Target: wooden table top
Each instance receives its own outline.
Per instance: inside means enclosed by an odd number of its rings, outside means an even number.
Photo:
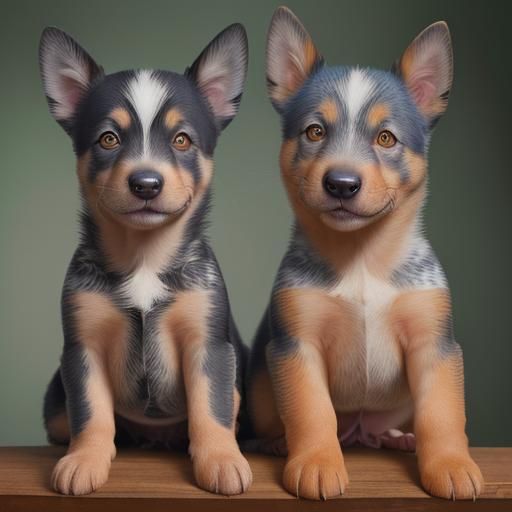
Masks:
[[[299,500],[284,491],[280,483],[284,462],[282,458],[251,454],[247,455],[254,474],[253,485],[247,493],[233,497],[217,496],[198,489],[194,483],[190,460],[186,455],[162,451],[138,450],[120,450],[113,464],[107,484],[96,492],[85,497],[63,497],[52,491],[49,484],[52,468],[65,449],[61,447],[0,447],[0,512],[26,510],[37,512],[68,510],[78,511],[101,510],[128,512],[132,510],[154,511],[200,511],[261,510],[266,506],[272,507],[272,512],[331,510],[347,511],[380,510],[406,511],[413,510],[487,510],[512,510],[512,448],[474,448],[470,451],[481,469],[486,482],[485,493],[475,502],[453,502],[432,498],[421,489],[415,455],[386,450],[345,449],[345,459],[351,483],[344,496],[323,502]]]

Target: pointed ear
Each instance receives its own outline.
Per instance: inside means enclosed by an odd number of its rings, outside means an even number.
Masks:
[[[43,31],[40,42],[39,53],[40,71],[45,92],[52,115],[64,128],[69,134],[78,106],[90,87],[92,82],[103,76],[103,69],[99,66],[95,62],[85,50],[78,45],[74,39],[64,32],[56,28],[48,27]]]
[[[317,50],[312,39],[298,18],[287,7],[279,7],[274,13],[268,33],[266,54],[267,62],[267,83],[269,95],[275,108],[279,111],[286,101],[296,93],[307,78],[323,65],[323,59]]]
[[[421,32],[408,47],[400,59],[393,67],[393,71],[402,78],[419,110],[427,119],[432,126],[446,110],[453,77],[453,60],[452,47],[449,29],[445,22],[441,21],[431,25]]]
[[[220,130],[226,127],[238,111],[239,106],[247,73],[248,55],[248,44],[246,32],[243,26],[237,23],[229,26],[212,40],[190,67],[185,71],[185,75],[194,81],[202,95],[206,100],[214,116]]]

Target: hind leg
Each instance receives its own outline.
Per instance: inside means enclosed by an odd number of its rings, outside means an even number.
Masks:
[[[65,401],[66,397],[59,368],[55,373],[48,387],[45,395],[43,411],[44,421],[48,442],[52,444],[68,444],[70,440],[70,430]]]
[[[247,441],[243,443],[244,448],[250,451],[256,451],[270,455],[283,456],[287,456],[288,452],[284,432],[284,427],[280,418],[275,401],[270,376],[267,369],[263,367],[254,372],[249,382],[248,397],[248,407],[252,425],[257,438]]]
[[[410,403],[396,409],[387,411],[369,411],[337,414],[338,422],[338,436],[341,444],[345,447],[359,444],[373,448],[387,448],[415,452],[415,437],[412,431],[412,424],[411,419],[413,411]]]

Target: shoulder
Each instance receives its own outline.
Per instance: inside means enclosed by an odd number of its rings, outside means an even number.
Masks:
[[[391,280],[394,285],[399,288],[448,288],[448,283],[443,268],[429,242],[423,237],[417,236],[412,242],[410,246],[394,269],[391,276]]]

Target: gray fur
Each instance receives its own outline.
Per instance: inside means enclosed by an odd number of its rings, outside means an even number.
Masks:
[[[414,242],[406,256],[393,272],[391,279],[393,284],[400,288],[431,288],[436,287],[447,288],[447,281],[443,269],[432,248],[426,239],[420,238]]]
[[[219,34],[205,49],[183,75],[169,71],[124,71],[107,75],[71,37],[57,29],[48,29],[43,32],[40,50],[42,76],[50,110],[70,136],[77,156],[90,154],[86,178],[92,183],[116,162],[151,153],[151,157],[188,171],[196,184],[202,179],[201,158],[211,159],[220,131],[233,119],[239,107],[247,66],[247,41],[244,28],[236,23]],[[68,268],[62,296],[62,315],[64,330],[64,347],[61,367],[49,386],[45,399],[45,424],[61,411],[68,411],[73,436],[82,431],[90,418],[92,406],[87,399],[86,392],[89,373],[83,340],[79,339],[76,327],[74,297],[84,291],[106,296],[129,326],[126,361],[122,374],[122,396],[116,398],[115,409],[142,410],[146,418],[176,418],[186,416],[187,408],[182,372],[171,375],[163,360],[160,327],[162,316],[171,309],[179,293],[195,290],[209,290],[214,298],[213,313],[207,320],[206,358],[203,370],[208,379],[211,415],[222,425],[231,426],[234,420],[233,393],[236,386],[242,396],[241,375],[245,353],[232,317],[223,278],[207,237],[206,224],[211,194],[209,190],[195,207],[195,211],[185,227],[177,252],[157,277],[165,292],[148,305],[133,304],[126,287],[134,275],[130,272],[113,272],[101,242],[101,235],[84,197],[80,221],[81,233],[79,245]],[[115,149],[107,151],[99,144],[99,137],[104,130],[122,132],[122,141]],[[193,142],[188,151],[177,151],[170,142],[179,130],[185,129]],[[212,101],[210,83],[212,77],[220,81],[228,96],[219,111],[217,101]],[[123,130],[109,115],[117,106],[128,110],[133,122]],[[148,81],[152,83],[147,98],[157,100],[148,112],[134,98],[141,94],[138,86],[148,89]],[[165,122],[165,112],[177,106],[183,118],[171,129]],[[70,68],[76,70],[79,81],[61,79]],[[66,94],[67,87],[80,95]],[[125,420],[122,429],[130,429]]]

